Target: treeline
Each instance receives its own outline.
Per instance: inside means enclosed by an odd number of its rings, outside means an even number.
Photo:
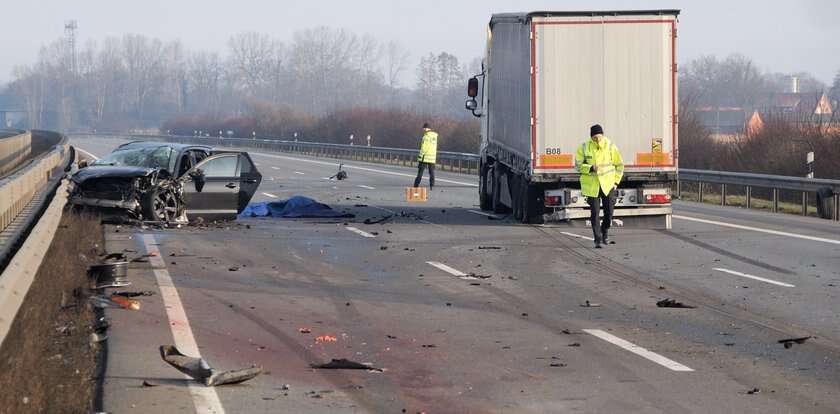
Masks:
[[[829,121],[813,122],[803,115],[804,119],[792,119],[781,114],[769,116],[765,121],[764,127],[758,132],[749,136],[740,135],[728,140],[719,140],[714,138],[709,130],[703,127],[694,114],[689,109],[682,109],[680,116],[679,134],[680,142],[680,167],[724,171],[760,173],[804,177],[808,171],[806,165],[806,153],[813,151],[815,155],[814,173],[817,178],[840,179],[840,117],[835,117]]]
[[[74,52],[62,38],[42,48],[35,63],[16,68],[9,89],[26,111],[26,127],[67,130],[89,129],[119,131],[131,129],[154,129],[171,119],[203,115],[214,118],[249,117],[255,101],[316,118],[358,107],[412,113],[419,117],[467,118],[462,108],[467,75],[479,70],[477,60],[469,68],[452,55],[444,52],[425,55],[417,67],[411,67],[411,53],[395,42],[382,42],[368,35],[360,35],[344,29],[316,27],[295,32],[291,39],[278,39],[264,33],[241,33],[229,38],[225,53],[187,50],[178,40],[169,42],[140,35],[87,41]],[[402,79],[413,78],[412,71],[416,74],[417,84],[404,85]]]
[[[162,128],[163,132],[175,135],[204,135],[217,136],[221,135],[248,138],[263,138],[349,144],[351,134],[353,145],[367,145],[367,136],[371,136],[371,146],[405,148],[417,148],[422,134],[421,126],[428,121],[440,135],[439,150],[476,153],[479,147],[479,124],[476,118],[458,118],[443,116],[427,116],[415,111],[358,107],[334,112],[320,117],[315,117],[285,108],[279,108],[265,102],[251,102],[248,106],[247,115],[223,117],[206,115],[178,117],[165,123]]]

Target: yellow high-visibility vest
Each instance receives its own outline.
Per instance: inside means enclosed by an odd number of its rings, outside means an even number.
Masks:
[[[624,164],[620,152],[612,142],[604,136],[598,144],[589,139],[578,148],[575,160],[576,170],[581,174],[580,179],[582,194],[587,197],[599,197],[599,189],[606,195],[621,182],[624,170]],[[591,172],[593,164],[597,166],[596,172]]]
[[[430,129],[424,129],[420,151],[418,158],[418,162],[423,162],[433,164],[437,163],[436,162],[437,144],[438,134]]]

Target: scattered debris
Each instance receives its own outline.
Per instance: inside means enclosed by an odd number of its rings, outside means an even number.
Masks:
[[[478,246],[478,249],[481,250],[501,250],[502,248],[503,247],[495,246]]]
[[[487,279],[492,277],[492,275],[487,275],[477,274],[472,272],[463,278],[468,279]]]
[[[232,272],[238,271],[239,269],[239,267],[237,266],[233,266],[228,269],[228,270]]]
[[[315,338],[315,342],[318,343],[332,342],[336,342],[338,338],[331,336],[327,335],[323,335]]]
[[[382,245],[384,246],[380,246],[380,250],[382,250],[383,251],[388,249],[388,246]]]
[[[790,349],[794,344],[803,344],[809,339],[813,338],[812,336],[808,336],[806,337],[791,338],[783,339],[779,340],[778,343],[783,344],[786,349]]]
[[[387,333],[386,338],[391,339],[397,339],[397,337],[389,334],[388,335]]]
[[[156,292],[150,291],[115,291],[111,294],[114,296],[119,296],[131,298],[133,297],[148,296],[154,296]]]
[[[576,342],[572,343],[571,343],[566,346],[573,347],[580,347],[581,345],[580,343]]]
[[[582,307],[601,307],[601,304],[597,303],[593,303],[588,300],[586,300],[585,303],[580,305]]]
[[[667,298],[657,302],[656,305],[661,308],[680,308],[693,309],[697,307],[685,304],[669,298]]]
[[[161,345],[160,350],[161,356],[163,360],[183,373],[208,386],[215,386],[219,385],[240,383],[251,379],[257,376],[263,372],[262,367],[253,367],[245,369],[225,371],[217,371],[210,367],[208,363],[202,358],[190,357],[183,354],[173,345]]]
[[[309,328],[303,327],[305,328],[300,328],[298,329],[299,333],[306,334],[311,333],[311,329]]]
[[[133,310],[140,310],[140,302],[136,300],[130,299],[120,296],[107,297],[99,295],[94,295],[89,298],[90,303],[94,306],[100,308],[119,308]]]
[[[375,218],[366,218],[363,222],[364,224],[369,225],[382,223],[391,219],[395,216],[392,215],[386,215],[381,217]]]
[[[758,388],[754,388],[745,392],[747,393],[745,394],[751,395],[760,393],[760,389]]]
[[[104,341],[108,339],[107,335],[103,333],[94,332],[90,334],[90,343],[93,344],[99,343]]]
[[[436,348],[436,345],[434,344],[422,344],[421,347],[424,348]]]
[[[88,275],[94,282],[95,289],[101,289],[109,287],[125,287],[131,284],[127,277],[127,261],[123,260],[119,261],[113,261],[92,265],[88,269]]]
[[[380,368],[373,367],[372,364],[366,364],[357,362],[343,358],[339,359],[332,359],[330,362],[318,364],[311,364],[310,367],[316,369],[353,369],[373,371],[380,372],[384,372],[384,370]]]
[[[339,164],[339,169],[337,173],[330,177],[329,178],[330,180],[335,179],[339,181],[344,180],[348,178],[348,174],[342,169],[343,165],[344,164]]]

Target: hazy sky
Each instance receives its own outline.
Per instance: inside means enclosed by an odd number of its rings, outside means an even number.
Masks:
[[[381,40],[397,40],[412,52],[412,66],[407,80],[413,82],[414,65],[422,54],[444,51],[453,53],[465,62],[482,53],[487,22],[491,13],[509,11],[681,8],[678,60],[683,62],[704,54],[725,55],[737,51],[749,56],[763,69],[781,72],[808,71],[828,83],[840,66],[840,3],[827,0],[743,1],[702,0],[692,1],[631,1],[449,0],[399,1],[371,0],[301,1],[235,0],[42,0],[10,1],[0,3],[0,46],[0,82],[9,81],[14,65],[33,62],[41,44],[63,36],[63,21],[70,19],[78,20],[80,41],[132,33],[144,34],[166,40],[181,39],[188,48],[224,51],[227,38],[234,33],[245,31],[265,32],[281,39],[289,39],[295,30],[320,25],[346,28],[359,33],[369,33]]]

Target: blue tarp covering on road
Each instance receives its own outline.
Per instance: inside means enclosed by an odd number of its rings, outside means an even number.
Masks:
[[[263,202],[251,203],[240,213],[240,217],[268,217],[293,218],[351,218],[356,216],[353,214],[340,212],[333,209],[329,206],[318,202],[310,198],[302,196],[295,196],[285,200],[281,200],[269,202]]]

